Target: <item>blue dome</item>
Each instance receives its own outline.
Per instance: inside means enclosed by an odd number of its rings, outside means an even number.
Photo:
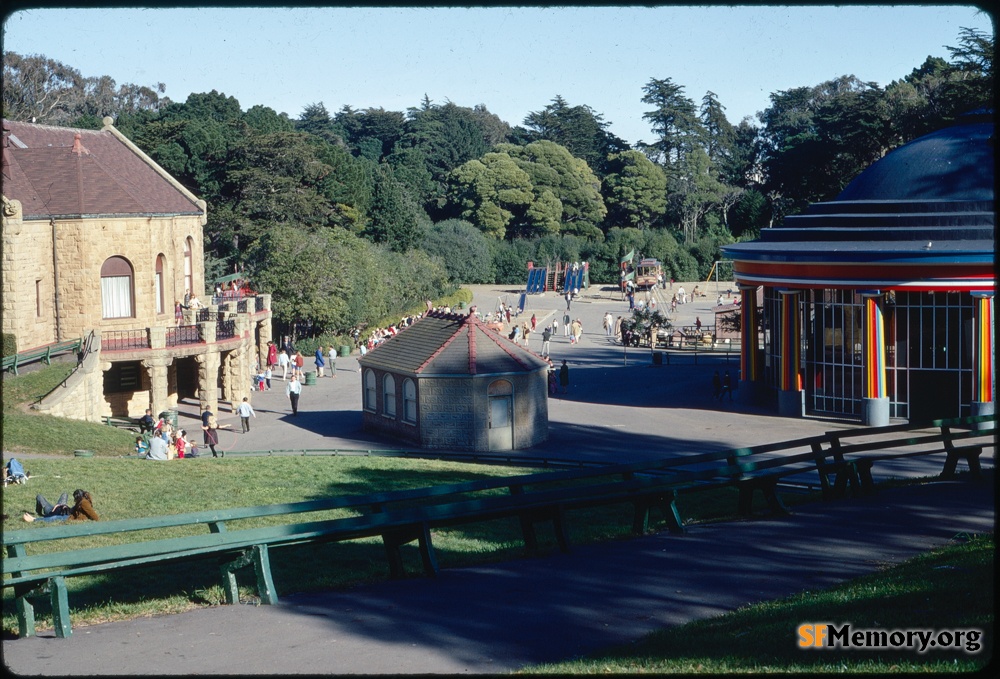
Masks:
[[[965,122],[961,120],[956,124],[917,139],[891,152],[857,176],[833,201],[929,201],[992,201],[994,197],[994,127],[992,122]]]

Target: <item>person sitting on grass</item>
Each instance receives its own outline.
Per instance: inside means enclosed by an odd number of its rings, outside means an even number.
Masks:
[[[136,454],[140,457],[144,457],[147,455],[149,447],[144,437],[140,436],[135,438],[135,448]]]
[[[62,494],[56,504],[52,505],[40,494],[36,496],[36,517],[28,513],[23,514],[23,519],[28,522],[32,522],[36,520],[46,521],[79,520],[88,519],[98,521],[99,517],[93,505],[92,497],[88,492],[81,489],[73,491],[74,504],[71,508],[67,503],[67,494]]]

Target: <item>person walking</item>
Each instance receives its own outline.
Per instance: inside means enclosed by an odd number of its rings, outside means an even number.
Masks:
[[[606,333],[606,337],[610,338],[613,334],[613,329],[614,323],[613,316],[610,311],[607,311],[603,319],[603,326]]]
[[[571,327],[570,329],[571,319],[569,313],[564,313],[563,319],[564,337],[568,337],[570,335]]]
[[[542,332],[542,341],[541,356],[547,358],[548,358],[550,349],[550,342],[552,331],[551,327],[545,327]]]
[[[337,351],[335,346],[331,345],[328,352],[329,360],[328,359],[330,374],[330,378],[336,378],[336,363]]]
[[[282,380],[286,381],[287,377],[287,373],[289,365],[289,357],[285,349],[283,347],[278,354],[278,365],[282,371]]]
[[[294,372],[301,380],[303,365],[304,367],[304,358],[300,351],[296,351],[292,360],[294,361]]]
[[[732,382],[730,374],[728,370],[724,374],[722,380],[722,391],[719,397],[720,402],[722,400],[722,396],[728,393],[730,402],[733,400],[732,393]]]
[[[582,322],[579,318],[572,322],[572,326],[573,344],[579,344],[581,340],[582,334]]]
[[[559,370],[559,383],[563,394],[567,393],[569,382],[569,371],[566,359],[564,359]]]
[[[250,429],[250,416],[256,418],[255,412],[248,400],[248,397],[244,397],[241,404],[237,408],[237,412],[241,419],[242,431],[244,433],[249,433]]]
[[[267,346],[267,355],[266,362],[268,367],[275,368],[278,362],[278,354],[277,345],[272,341],[268,341]]]
[[[297,415],[298,410],[299,398],[301,391],[301,384],[299,381],[297,373],[293,373],[290,380],[286,386],[286,394],[289,399],[293,416]]]
[[[722,381],[718,371],[715,371],[712,378],[712,385],[713,389],[712,400],[721,400],[722,386]]]
[[[231,428],[229,424],[223,426],[219,424],[215,416],[209,412],[206,424],[202,427],[205,432],[205,437],[206,443],[210,449],[214,458],[220,456],[215,447],[219,444],[218,431],[219,428]],[[221,457],[224,457],[224,451],[221,451]]]
[[[321,378],[324,376],[325,360],[323,346],[319,346],[315,353],[315,365],[317,373],[317,378]]]

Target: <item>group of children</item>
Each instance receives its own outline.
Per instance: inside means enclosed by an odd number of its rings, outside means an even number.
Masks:
[[[161,418],[157,423],[152,432],[150,437],[138,436],[135,441],[135,451],[139,457],[147,459],[182,459],[186,457],[198,457],[197,445],[194,441],[187,439],[186,431],[182,429],[174,429],[168,422]],[[154,438],[160,439],[166,443],[165,450],[159,445],[151,445]]]

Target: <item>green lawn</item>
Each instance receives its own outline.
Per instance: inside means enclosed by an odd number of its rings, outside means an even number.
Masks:
[[[906,672],[966,672],[979,668],[991,655],[993,622],[993,539],[983,537],[824,592],[809,592],[654,634],[639,643],[592,659],[528,669],[526,673],[593,673]],[[3,440],[6,451],[62,453],[48,458],[23,460],[32,477],[27,485],[7,487],[3,493],[4,530],[46,530],[46,524],[22,522],[21,513],[34,510],[36,492],[52,499],[80,487],[92,492],[101,519],[117,519],[296,501],[401,488],[420,487],[530,472],[524,469],[385,457],[300,456],[201,458],[163,465],[119,456],[130,453],[133,435],[109,427],[42,416],[22,408],[61,382],[69,368],[60,364],[4,381]],[[224,601],[216,564],[209,559],[68,580],[74,625],[183,610]],[[937,651],[925,654],[801,650],[795,647],[795,627],[807,621],[849,621],[859,627],[982,627],[991,650],[976,655]],[[271,565],[278,594],[329,589],[387,578],[388,568],[380,539],[286,547],[271,552]],[[434,542],[441,568],[524,557],[520,526],[515,520],[500,520],[434,532]],[[567,513],[571,544],[629,537],[632,507],[623,505]],[[680,496],[678,506],[685,521],[718,521],[734,517],[737,492],[726,489]],[[78,539],[76,548],[149,538],[148,533]],[[3,630],[17,631],[10,591],[3,591]],[[420,559],[415,544],[403,549],[407,571],[420,574]],[[39,630],[52,625],[47,602],[39,598],[36,612]],[[543,552],[556,550],[555,536],[541,524],[538,537]],[[818,494],[790,494],[783,497],[788,505],[817,500]],[[159,530],[156,537],[169,537],[206,529],[185,527]],[[243,522],[235,527],[281,522],[289,518],[273,517]],[[74,458],[73,449],[95,450],[94,458]],[[654,513],[651,529],[664,530],[663,517]]]
[[[524,674],[623,674],[838,673],[957,673],[979,671],[992,659],[994,623],[994,540],[991,536],[959,536],[954,545],[824,591],[805,592],[781,600],[748,606],[728,614],[653,633],[637,643],[581,660],[524,669]],[[976,629],[983,631],[978,650],[929,648],[922,655],[912,650],[887,651],[798,648],[798,627],[804,623],[851,623],[853,630],[927,629],[932,630]]]

